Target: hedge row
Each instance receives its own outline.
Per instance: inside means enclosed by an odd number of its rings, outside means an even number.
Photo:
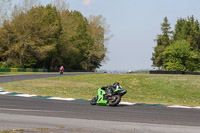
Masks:
[[[58,70],[46,69],[41,69],[27,68],[0,68],[0,72],[58,72]]]

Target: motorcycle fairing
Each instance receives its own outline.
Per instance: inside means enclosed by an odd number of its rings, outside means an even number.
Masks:
[[[98,96],[97,105],[109,106],[107,99],[105,99],[106,92],[100,88],[98,90]]]

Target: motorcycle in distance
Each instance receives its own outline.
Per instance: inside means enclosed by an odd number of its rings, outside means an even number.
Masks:
[[[97,105],[112,106],[116,106],[120,103],[121,99],[121,97],[127,93],[127,91],[122,88],[119,84],[118,82],[117,82],[112,85],[114,86],[108,86],[102,87],[98,89],[98,95],[91,100],[90,103],[92,105]],[[109,92],[107,91],[110,91],[110,94],[108,94]]]
[[[62,75],[64,71],[64,67],[62,65],[59,70],[60,74],[61,75]]]

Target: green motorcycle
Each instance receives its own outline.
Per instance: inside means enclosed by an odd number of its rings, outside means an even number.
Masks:
[[[120,103],[121,99],[121,97],[127,93],[127,91],[122,88],[119,84],[118,82],[117,82],[112,85],[114,86],[108,86],[102,87],[98,89],[98,95],[91,100],[90,103],[92,105],[97,105],[112,106],[116,106]]]

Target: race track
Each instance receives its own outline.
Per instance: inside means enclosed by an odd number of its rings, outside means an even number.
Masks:
[[[178,109],[162,107],[137,105],[133,106],[128,106],[122,105],[115,107],[95,106],[91,106],[89,102],[83,101],[68,101],[54,100],[38,98],[29,98],[13,96],[4,95],[0,95],[0,130],[17,129],[25,129],[44,128],[48,128],[47,132],[51,131],[52,132],[72,132],[76,133],[81,132],[90,133],[94,132],[107,133],[105,132],[114,133],[122,132],[139,133],[198,133],[200,130],[200,109]],[[40,74],[36,75],[0,76],[0,83],[4,83],[14,81],[27,79],[44,78],[48,77],[61,76],[56,74]],[[73,75],[71,74],[62,75],[64,76]],[[44,131],[37,131],[40,132],[46,132]],[[58,128],[60,127],[66,127],[64,128]]]

